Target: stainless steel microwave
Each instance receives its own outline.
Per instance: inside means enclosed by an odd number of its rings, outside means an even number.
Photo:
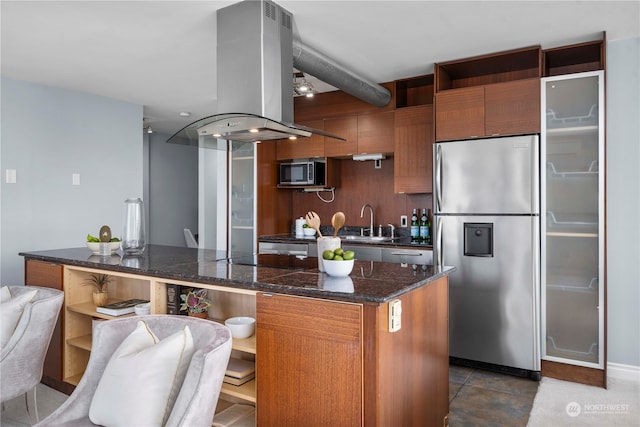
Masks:
[[[279,185],[325,185],[325,163],[318,161],[299,161],[297,162],[281,163],[280,166]]]

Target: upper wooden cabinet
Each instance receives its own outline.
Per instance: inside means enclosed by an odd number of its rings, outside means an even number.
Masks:
[[[434,88],[434,75],[432,74],[420,76],[395,81],[396,88],[395,107],[398,109],[422,105],[433,104]]]
[[[307,138],[301,138],[293,140],[286,139],[278,140],[276,141],[277,147],[277,160],[283,160],[303,158],[325,157],[324,140],[324,136],[315,134],[314,134]],[[309,127],[320,130],[324,130],[324,125],[323,120],[316,120],[314,121],[302,122],[298,123],[303,126]]]
[[[396,110],[395,121],[394,181],[394,193],[432,193],[432,157],[433,135],[433,105],[428,105],[413,107]]]
[[[358,153],[362,154],[371,153],[393,153],[394,149],[394,123],[395,111],[384,111],[386,112],[358,115],[357,120],[358,148]]]
[[[540,79],[535,79],[520,80],[485,86],[485,135],[490,136],[535,133],[540,132]]]
[[[436,94],[435,100],[436,132],[436,140],[440,141],[445,140],[463,139],[469,137],[479,137],[484,135],[484,118],[485,114],[484,99],[484,87],[471,87],[452,91],[448,91]]]
[[[357,116],[348,116],[346,117],[327,119],[324,120],[324,130],[329,133],[345,138],[346,141],[337,140],[332,138],[325,137],[324,146],[326,157],[349,157],[358,152],[358,121]]]
[[[603,38],[600,40],[547,49],[543,51],[543,74],[545,77],[591,71],[604,70],[606,65],[606,34],[603,32]]]
[[[540,132],[540,106],[541,48],[537,46],[439,64],[435,65],[435,114],[436,140],[441,141],[490,136],[535,133]]]

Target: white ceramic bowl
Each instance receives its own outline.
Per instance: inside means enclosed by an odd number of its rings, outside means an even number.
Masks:
[[[100,254],[100,243],[98,242],[86,242],[86,244],[89,249],[93,254],[98,255]],[[117,242],[108,242],[111,252],[112,253],[118,250],[120,247],[121,242],[119,241]]]
[[[255,319],[251,317],[233,317],[226,320],[225,324],[230,330],[233,338],[241,339],[250,337],[254,334],[255,328]]]
[[[325,272],[331,276],[342,277],[348,276],[351,272],[353,268],[354,264],[354,260],[329,260],[323,259],[323,265]]]
[[[303,228],[303,232],[304,236],[315,236],[316,232],[316,230],[312,228]]]
[[[141,303],[143,304],[139,304],[134,307],[135,313],[137,315],[146,315],[150,314],[150,303]]]

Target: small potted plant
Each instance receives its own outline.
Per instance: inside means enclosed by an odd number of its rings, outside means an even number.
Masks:
[[[84,283],[91,285],[96,289],[93,293],[93,300],[96,307],[100,307],[106,305],[108,300],[107,285],[112,281],[112,277],[106,274],[92,274],[88,280]]]
[[[199,317],[206,319],[208,316],[208,309],[211,305],[211,302],[208,298],[207,289],[199,289],[197,290],[190,290],[187,294],[183,294],[180,296],[182,301],[181,310],[186,310],[189,316]]]

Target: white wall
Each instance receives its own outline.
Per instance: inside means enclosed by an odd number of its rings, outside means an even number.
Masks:
[[[640,96],[640,38],[607,42],[606,101],[606,148],[607,256],[608,316],[608,362],[630,365],[640,368]]]
[[[124,200],[129,197],[143,197],[143,161],[142,106],[93,95],[2,78],[1,93],[0,168],[2,172],[0,200],[0,284],[24,284],[24,263],[18,252],[84,246],[87,233],[97,235],[102,225],[109,225],[116,236],[121,235],[124,222]],[[6,169],[16,169],[18,182],[9,185],[4,180]],[[72,186],[72,173],[80,173],[80,186]]]
[[[194,234],[198,233],[198,147],[165,143],[170,135],[154,133],[149,135],[149,212],[148,221],[149,225],[148,242],[154,244],[177,246],[186,246],[183,229],[190,228]]]

